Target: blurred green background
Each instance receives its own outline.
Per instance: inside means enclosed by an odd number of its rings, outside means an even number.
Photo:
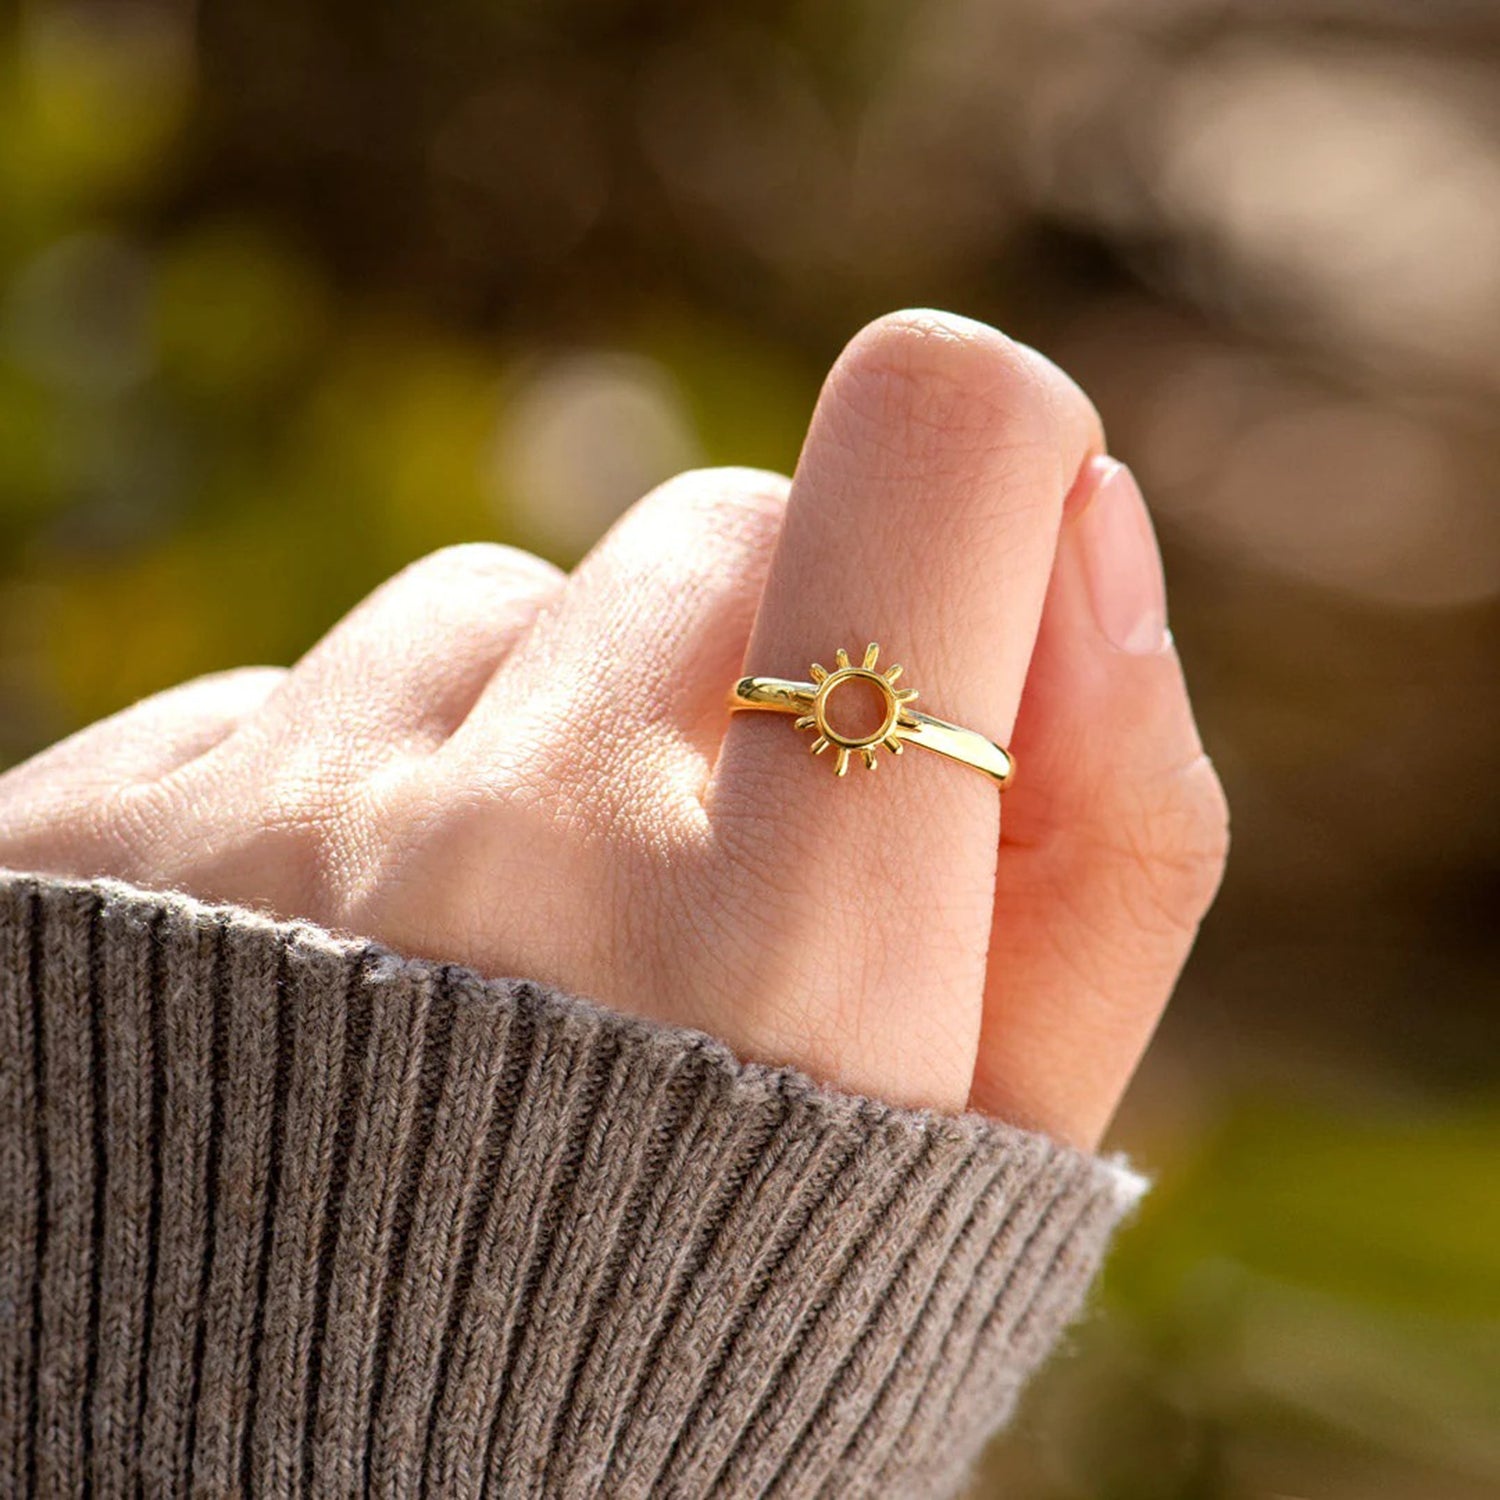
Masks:
[[[1173,585],[1173,623],[1237,820],[1226,890],[1115,1135],[1160,1181],[1112,1264],[1099,1303],[991,1455],[977,1494],[1047,1500],[1248,1497],[1451,1500],[1500,1495],[1500,760],[1495,688],[1500,602],[1500,6],[1451,0],[719,0],[711,7],[634,0],[436,0],[422,7],[336,0],[245,0],[22,6],[0,28],[0,765],[163,684],[237,662],[289,662],[380,577],[450,540],[505,537],[571,562],[633,496],[677,467],[721,460],[789,468],[823,367],[863,320],[896,305],[932,302],[996,322],[1052,354],[1088,387],[1155,505]]]

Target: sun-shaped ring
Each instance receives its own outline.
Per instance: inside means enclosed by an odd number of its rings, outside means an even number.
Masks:
[[[906,743],[913,743],[977,770],[1003,790],[1014,777],[1015,761],[1007,750],[979,733],[912,709],[909,705],[919,696],[915,689],[895,687],[904,669],[898,664],[878,670],[879,645],[871,641],[859,665],[854,665],[845,649],[839,648],[834,672],[815,662],[810,668],[811,682],[755,676],[741,678],[730,693],[730,710],[757,710],[794,714],[796,729],[817,731],[810,747],[813,756],[834,749],[834,774],[845,776],[852,756],[860,755],[868,771],[876,768],[879,747],[899,756]],[[877,695],[882,711],[877,728],[857,733],[838,726],[830,716],[829,705],[836,692],[849,685],[862,685]]]
[[[860,753],[868,770],[876,766],[876,747],[882,746],[895,755],[902,750],[901,731],[918,727],[913,712],[903,706],[919,697],[917,689],[897,689],[894,685],[904,670],[898,663],[882,672],[876,670],[879,652],[878,644],[870,643],[860,666],[853,666],[846,651],[840,647],[836,655],[837,669],[832,672],[815,662],[810,672],[816,687],[810,711],[797,717],[795,727],[800,730],[815,728],[818,733],[810,748],[815,756],[831,747],[835,749],[834,773],[844,775],[852,753]],[[881,700],[884,715],[878,728],[869,734],[853,734],[840,730],[830,718],[829,703],[839,688],[861,683],[873,688]]]

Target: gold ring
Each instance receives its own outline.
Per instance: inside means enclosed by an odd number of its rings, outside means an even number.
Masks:
[[[796,730],[816,730],[810,749],[814,756],[834,748],[834,774],[844,776],[853,754],[861,755],[867,770],[875,770],[880,746],[896,756],[910,742],[979,771],[1004,791],[1014,777],[1015,760],[1006,749],[981,734],[912,709],[909,704],[919,696],[916,689],[895,687],[903,669],[899,664],[877,671],[879,644],[872,642],[867,646],[861,665],[853,665],[843,647],[838,650],[834,672],[815,662],[810,668],[811,682],[756,676],[743,677],[736,683],[730,697],[729,710],[755,710],[794,714]],[[877,692],[884,708],[879,728],[856,735],[835,726],[829,718],[829,701],[839,688],[852,683],[863,683]]]

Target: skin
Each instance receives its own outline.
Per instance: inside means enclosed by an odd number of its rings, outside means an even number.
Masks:
[[[297,916],[495,975],[526,975],[614,1006],[717,1034],[744,1056],[794,1065],[836,1085],[912,1106],[981,1110],[1089,1147],[1098,1141],[1162,1011],[1220,879],[1227,846],[1225,800],[1199,741],[1170,636],[1145,651],[1111,644],[1090,591],[1090,509],[1108,472],[1097,413],[1059,368],[990,328],[943,314],[906,312],[878,320],[853,339],[826,380],[794,479],[737,469],[684,473],[633,505],[570,576],[517,550],[487,543],[443,550],[381,586],[291,669],[250,668],[189,682],[98,723],[0,777],[0,866],[81,876],[106,875]],[[876,639],[922,693],[918,706],[1013,745],[1021,771],[1002,802],[984,778],[917,749],[837,781],[781,716],[725,713],[727,686],[744,671],[805,678],[810,663]],[[1148,595],[1156,556],[1141,507],[1141,546],[1106,561],[1119,587]]]

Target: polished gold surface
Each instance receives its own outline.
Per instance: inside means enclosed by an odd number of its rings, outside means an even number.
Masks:
[[[918,696],[916,689],[895,687],[903,669],[899,664],[878,671],[879,645],[871,642],[860,664],[854,666],[844,648],[838,650],[833,672],[814,662],[808,682],[757,676],[741,677],[731,693],[729,709],[766,711],[795,715],[794,728],[816,731],[810,750],[816,756],[832,748],[834,773],[843,777],[853,756],[861,756],[867,770],[875,770],[879,747],[897,756],[909,742],[981,772],[1003,790],[1014,777],[1014,760],[1007,750],[978,733],[908,707]],[[836,691],[859,684],[876,693],[883,709],[877,728],[858,734],[836,726],[828,709]]]

